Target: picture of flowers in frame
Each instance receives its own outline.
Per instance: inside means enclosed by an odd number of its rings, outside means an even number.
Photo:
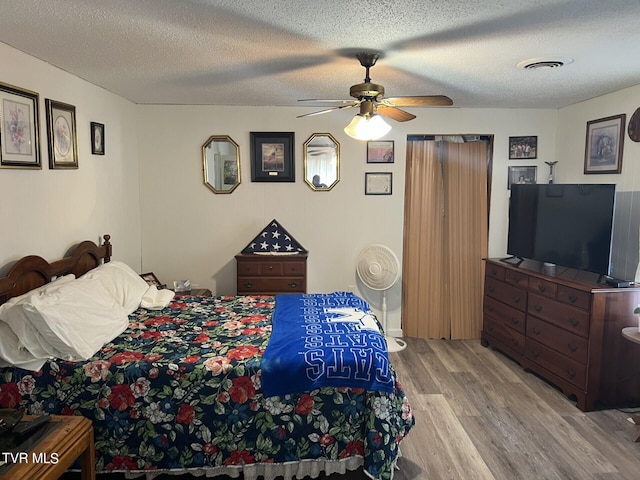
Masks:
[[[78,169],[78,160],[75,110],[75,106],[45,98],[45,103],[47,119],[49,166],[52,169]]]
[[[0,82],[0,168],[42,169],[39,139],[39,97],[37,93],[6,84]]]
[[[587,122],[586,141],[584,167],[584,174],[617,174],[621,173],[622,165],[623,145],[624,139],[626,115],[620,114]]]
[[[97,155],[105,155],[105,147],[104,124],[99,123],[95,122],[90,122],[91,138],[91,148],[92,154]]]
[[[252,182],[295,182],[294,150],[294,132],[250,132],[250,145]]]

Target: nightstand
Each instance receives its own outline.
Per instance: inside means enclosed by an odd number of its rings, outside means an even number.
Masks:
[[[57,480],[80,457],[81,461],[81,480],[95,480],[95,459],[93,427],[91,421],[84,417],[78,416],[61,416],[53,415],[47,424],[43,425],[42,429],[48,429],[29,451],[17,452],[18,460],[12,466],[6,465],[0,468],[0,480]],[[23,420],[30,420],[33,416],[25,416]],[[38,435],[37,431],[32,435]]]
[[[212,291],[209,289],[203,289],[197,288],[191,290],[187,292],[176,292],[176,296],[187,295],[206,297],[210,297],[213,296]]]

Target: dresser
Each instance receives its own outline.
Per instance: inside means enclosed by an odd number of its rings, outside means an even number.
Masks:
[[[284,255],[273,255],[245,254],[241,253],[235,256],[237,268],[237,295],[252,295],[256,294],[269,295],[280,293],[306,293],[307,277],[307,253]]]
[[[597,275],[561,267],[550,273],[539,262],[523,262],[518,266],[492,259],[486,261],[481,342],[506,354],[528,370],[537,374],[557,387],[565,394],[575,399],[579,410],[588,411],[603,407],[640,406],[640,348],[636,348],[620,334],[623,327],[638,325],[632,310],[640,303],[640,288],[611,288],[597,282]]]

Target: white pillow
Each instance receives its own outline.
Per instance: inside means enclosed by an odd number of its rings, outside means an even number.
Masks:
[[[103,264],[88,272],[77,280],[96,280],[100,282],[114,299],[124,308],[128,315],[135,311],[140,305],[142,298],[149,286],[133,269],[124,263],[117,261],[111,261],[111,262]]]
[[[128,315],[123,308],[109,293],[100,281],[78,280],[63,285],[57,290],[44,295],[33,295],[25,302],[14,307],[23,309],[31,325],[41,336],[44,341],[56,351],[56,357],[72,361],[85,360],[94,355],[101,347],[124,331],[128,325]]]
[[[28,370],[35,371],[40,370],[46,361],[46,359],[34,357],[30,352],[21,345],[17,337],[9,325],[4,322],[0,321],[0,367],[14,366]]]
[[[33,296],[46,295],[56,291],[64,285],[74,280],[76,276],[69,274],[19,296],[11,298],[10,300],[0,306],[0,320],[9,326],[18,341],[18,347],[22,350],[26,350],[35,358],[43,359],[46,358],[52,358],[56,356],[56,351],[43,339],[41,334],[35,329],[29,320],[22,306],[27,301]]]

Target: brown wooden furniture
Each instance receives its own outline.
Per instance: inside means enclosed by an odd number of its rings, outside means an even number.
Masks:
[[[287,255],[274,255],[244,254],[235,255],[237,266],[237,295],[252,295],[256,294],[271,295],[279,293],[306,293],[307,275],[306,265],[308,254],[304,253]]]
[[[100,247],[91,241],[84,241],[76,245],[63,259],[49,263],[41,257],[34,255],[23,257],[12,266],[6,276],[0,279],[0,305],[11,298],[22,294],[48,283],[57,277],[71,273],[78,277],[104,262],[109,262],[112,254],[112,247],[109,234],[103,236],[104,242]]]
[[[56,424],[55,428],[45,434],[41,440],[26,454],[26,461],[21,461],[12,465],[0,475],[0,480],[57,480],[79,457],[81,461],[81,480],[92,480],[96,479],[95,468],[94,435],[91,421],[84,417],[78,416],[52,416],[49,422]],[[28,420],[34,417],[25,416],[23,420]]]
[[[597,283],[597,275],[559,267],[556,274],[545,273],[544,267],[536,262],[525,262],[517,266],[491,259],[486,261],[483,314],[482,344],[501,351],[520,363],[523,367],[536,373],[558,387],[567,395],[574,395],[579,409],[589,412],[598,406],[640,406],[640,351],[620,335],[622,327],[637,325],[633,310],[640,302],[640,288],[610,288]]]
[[[195,288],[197,289],[193,289],[188,292],[180,292],[176,293],[176,296],[185,295],[190,295],[206,297],[211,297],[213,292],[209,289]]]

